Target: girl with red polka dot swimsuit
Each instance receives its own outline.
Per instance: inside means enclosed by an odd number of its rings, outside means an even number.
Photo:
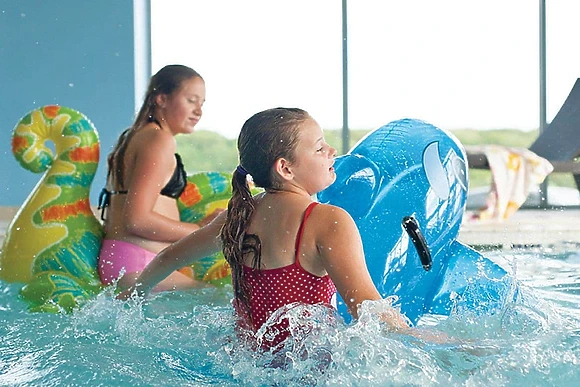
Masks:
[[[312,196],[331,185],[337,179],[333,167],[336,150],[325,142],[323,131],[316,121],[304,110],[292,108],[275,108],[255,114],[242,127],[238,140],[240,164],[234,172],[232,180],[233,194],[228,206],[227,218],[220,234],[224,254],[231,268],[234,293],[234,305],[240,317],[240,324],[257,332],[271,315],[281,307],[297,302],[330,305],[336,289],[340,291],[353,314],[357,317],[357,305],[364,300],[381,298],[372,281],[365,264],[361,240],[355,223],[347,212],[335,206],[313,202]],[[261,334],[271,339],[268,343],[261,342],[266,347],[275,346],[287,337],[286,322],[283,320],[271,327],[271,332],[281,332],[277,335]],[[250,177],[256,186],[266,189],[264,193],[252,197],[248,181]]]
[[[241,308],[238,302],[234,304],[240,317],[240,325],[255,331],[257,327],[261,327],[275,311],[287,305],[295,303],[335,305],[336,288],[328,275],[318,276],[307,271],[301,266],[299,251],[306,221],[317,203],[313,201],[306,209],[296,237],[295,250],[295,260],[292,264],[277,268],[259,270],[248,266],[243,266],[243,275],[251,292],[250,307],[248,311]],[[260,336],[264,348],[276,347],[288,337],[288,320],[282,319],[272,325],[268,325],[266,330]]]
[[[122,293],[118,298],[128,298],[134,290],[143,295],[173,269],[190,264],[196,259],[222,248],[231,269],[234,298],[233,302],[241,327],[257,332],[272,314],[280,308],[297,302],[330,305],[337,289],[353,317],[358,319],[358,307],[364,300],[379,300],[381,297],[372,281],[365,262],[360,234],[351,216],[344,209],[328,204],[318,204],[312,199],[315,194],[331,185],[337,179],[333,167],[336,150],[325,142],[322,129],[306,111],[295,108],[274,108],[255,114],[244,123],[238,139],[239,165],[233,173],[232,183],[233,193],[226,212],[217,217],[212,223],[177,242],[158,255],[138,279],[138,285]],[[391,328],[408,331],[408,325],[403,316],[397,313],[389,313],[381,317]],[[283,321],[273,327],[272,332],[280,331],[267,343],[262,342],[263,347],[273,347],[283,341],[289,333]],[[250,178],[256,186],[264,188],[264,192],[252,197],[249,185]]]

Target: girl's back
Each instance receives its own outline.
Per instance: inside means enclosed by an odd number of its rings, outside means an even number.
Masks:
[[[150,165],[159,164],[161,159],[168,166],[163,168],[163,175],[161,180],[168,181],[175,168],[175,159],[173,155],[175,148],[175,141],[172,135],[161,131],[154,123],[150,123],[136,132],[130,139],[122,161],[124,182],[122,187],[115,181],[110,182],[112,190],[121,191],[130,187],[135,176],[149,176],[151,172]],[[150,251],[157,252],[168,246],[170,242],[152,240],[138,236],[127,229],[127,219],[125,215],[127,200],[127,194],[112,195],[105,228],[107,234],[107,238],[126,241],[140,246]],[[160,187],[150,185],[134,187],[139,191],[150,190],[156,190],[152,197],[157,196],[152,208],[152,211],[178,222],[179,216],[175,200],[158,194]]]
[[[319,204],[300,194],[276,192],[264,194],[259,198],[248,232],[258,234],[262,247],[260,271],[253,268],[253,254],[248,254],[242,268],[246,285],[250,295],[249,310],[245,310],[237,305],[241,324],[254,331],[262,329],[262,346],[266,348],[274,347],[286,339],[289,333],[285,313],[274,313],[296,304],[319,304],[336,307],[335,296],[336,288],[326,272],[320,265],[316,240],[318,222],[313,222],[313,213]],[[265,324],[271,316],[275,316],[269,323]]]
[[[308,197],[296,193],[280,191],[261,195],[257,199],[256,209],[251,221],[248,233],[257,235],[260,239],[262,246],[261,264],[263,269],[272,269],[286,266],[295,263],[295,245],[299,228],[306,210],[312,200]],[[318,205],[313,210],[304,226],[304,230],[299,248],[299,257],[300,265],[307,271],[317,276],[323,276],[327,274],[320,262],[316,241],[318,227],[323,223],[320,216],[323,205]],[[243,263],[251,268],[253,257],[248,255]]]

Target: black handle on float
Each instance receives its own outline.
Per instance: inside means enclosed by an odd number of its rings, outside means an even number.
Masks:
[[[419,225],[417,221],[413,216],[407,216],[402,219],[402,224],[405,230],[408,234],[412,241],[417,251],[421,261],[423,267],[425,271],[429,271],[432,267],[432,259],[430,251],[424,238],[420,230]]]

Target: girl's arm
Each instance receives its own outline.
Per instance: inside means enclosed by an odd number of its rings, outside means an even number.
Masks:
[[[118,299],[129,299],[135,292],[140,296],[145,296],[160,282],[176,270],[183,267],[191,264],[196,260],[214,253],[221,249],[221,242],[219,238],[219,233],[225,221],[226,214],[224,211],[208,225],[172,244],[160,252],[153,261],[150,262],[137,279],[134,285],[117,296]]]
[[[164,242],[175,242],[201,227],[197,225],[169,218],[155,211],[156,204],[160,196],[160,192],[175,170],[175,158],[174,154],[176,149],[175,139],[170,135],[157,130],[150,130],[141,134],[139,138],[133,139],[139,143],[133,144],[138,149],[130,165],[133,167],[127,177],[127,186],[128,192],[123,214],[125,226],[127,231],[140,237],[146,239]]]
[[[361,238],[355,222],[347,212],[341,208],[329,205],[318,205],[314,211],[319,211],[319,220],[317,230],[317,248],[324,266],[335,285],[339,293],[346,304],[349,312],[354,318],[358,318],[358,307],[364,300],[378,300],[382,299],[372,280],[366,264]],[[400,313],[390,314],[381,317],[394,329],[403,329],[408,328],[408,324]]]
[[[364,300],[378,300],[382,298],[371,279],[365,260],[360,234],[354,221],[346,211],[337,207],[326,205],[319,205],[324,220],[319,222],[318,233],[319,237],[317,244],[320,255],[333,282],[354,318],[358,318],[358,307]],[[392,330],[411,335],[423,340],[439,343],[445,343],[454,342],[446,334],[434,331],[427,331],[415,328],[410,328],[405,318],[397,311],[393,309],[393,313],[383,313],[379,316]]]

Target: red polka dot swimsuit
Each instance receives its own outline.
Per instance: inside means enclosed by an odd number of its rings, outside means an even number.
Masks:
[[[297,236],[295,246],[295,262],[287,266],[273,269],[256,270],[247,266],[243,267],[245,278],[248,282],[250,293],[250,311],[253,323],[248,325],[256,332],[263,325],[273,312],[286,305],[297,302],[308,304],[324,304],[331,305],[332,298],[336,292],[336,288],[328,275],[321,277],[315,275],[307,271],[300,265],[299,256],[299,249],[306,221],[314,207],[318,203],[314,202],[309,205],[304,214]],[[288,323],[284,318],[281,322],[268,330],[281,332],[266,347],[275,346],[287,338],[289,333],[287,329]],[[242,318],[243,313],[239,313]]]

